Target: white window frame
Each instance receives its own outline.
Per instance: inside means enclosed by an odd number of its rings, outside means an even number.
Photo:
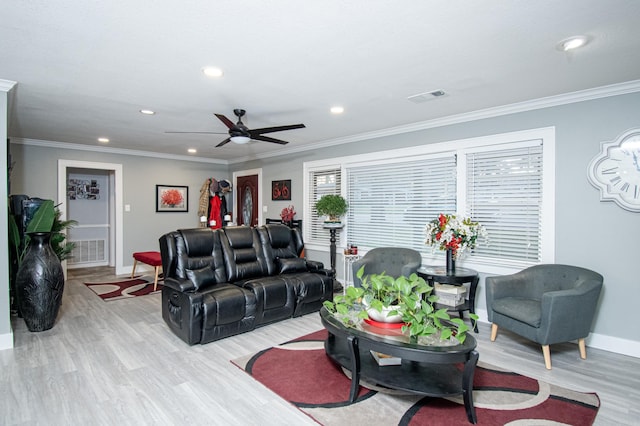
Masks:
[[[304,188],[308,188],[309,171],[340,167],[341,171],[341,193],[345,196],[347,183],[346,172],[349,167],[365,164],[413,158],[422,155],[433,155],[441,153],[456,153],[458,157],[457,180],[457,214],[464,215],[466,203],[466,153],[484,150],[509,149],[520,144],[539,139],[543,145],[542,197],[541,214],[541,263],[554,263],[555,259],[555,127],[546,127],[465,139],[434,143],[407,148],[381,151],[303,163]],[[473,258],[461,260],[460,265],[486,273],[505,274],[515,272],[514,267],[475,263]],[[444,255],[436,251],[433,255],[423,256],[423,265],[435,265],[444,263]],[[309,250],[329,251],[328,236],[325,244],[315,241],[305,242]],[[308,191],[304,193],[305,209],[303,214],[305,226],[310,226],[309,197]],[[346,228],[339,234],[338,251],[346,247]],[[425,224],[432,219],[425,217]]]

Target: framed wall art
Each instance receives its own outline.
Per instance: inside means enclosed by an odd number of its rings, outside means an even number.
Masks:
[[[291,200],[291,180],[284,180],[272,181],[272,200]]]
[[[69,200],[78,200],[82,199],[91,200],[100,200],[100,186],[96,179],[77,179],[69,178],[67,185],[67,194]]]
[[[156,212],[188,212],[188,186],[164,185],[156,185]]]

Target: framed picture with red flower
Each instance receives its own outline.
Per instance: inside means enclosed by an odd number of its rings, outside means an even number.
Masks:
[[[156,212],[188,212],[188,186],[164,185],[156,185]]]

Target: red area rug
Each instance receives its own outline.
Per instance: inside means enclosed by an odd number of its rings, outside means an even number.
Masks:
[[[297,407],[318,422],[325,425],[447,425],[469,425],[463,403],[462,398],[435,398],[409,394],[361,383],[360,392],[354,404],[348,402],[350,380],[342,369],[334,364],[325,354],[323,344],[327,334],[325,329],[311,334],[236,360],[231,361],[277,394]],[[474,377],[474,401],[479,425],[536,425],[543,424],[592,425],[600,405],[599,397],[594,393],[581,393],[540,381],[479,362]]]
[[[130,279],[108,282],[85,282],[84,284],[101,298],[105,301],[110,301],[126,299],[158,293],[162,290],[162,285],[159,281],[155,292],[153,289],[153,279],[140,276]]]

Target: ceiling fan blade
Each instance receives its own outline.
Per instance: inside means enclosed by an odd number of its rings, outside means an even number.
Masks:
[[[232,129],[237,125],[234,123],[225,116],[221,114],[217,114],[213,114],[226,125],[229,129]]]
[[[217,147],[221,147],[228,143],[229,141],[230,143],[230,138],[228,138],[224,140],[217,145],[215,146]]]
[[[168,134],[228,134],[225,132],[226,133],[217,132],[197,131],[193,132],[189,131],[166,131],[163,133]]]
[[[296,129],[303,128],[307,127],[303,124],[296,124],[294,125],[290,125],[270,127],[265,128],[251,129],[250,132],[253,135],[257,135],[267,133],[277,132],[282,131]]]
[[[275,143],[283,145],[288,144],[289,142],[269,137],[261,135],[252,135],[252,139],[260,141]]]

